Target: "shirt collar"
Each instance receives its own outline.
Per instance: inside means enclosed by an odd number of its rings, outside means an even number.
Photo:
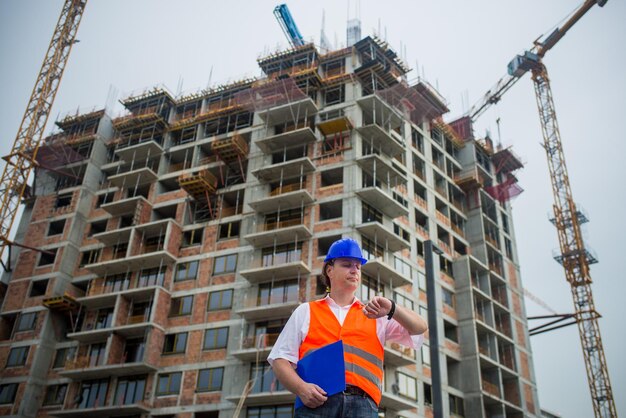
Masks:
[[[358,304],[362,306],[363,306],[363,304],[355,295],[353,301],[351,304],[344,307],[340,307],[330,296],[328,293],[324,299],[331,306],[333,306],[338,308],[342,308],[346,309],[347,308],[351,308],[354,304]]]

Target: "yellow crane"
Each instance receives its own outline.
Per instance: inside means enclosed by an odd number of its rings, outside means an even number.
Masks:
[[[6,162],[0,182],[0,262],[6,248],[12,245],[22,245],[10,241],[10,233],[22,200],[28,187],[29,176],[36,165],[36,157],[40,146],[43,133],[67,62],[72,47],[76,40],[76,33],[84,11],[87,0],[66,0],[56,26],[24,115],[10,153],[3,158]]]
[[[591,286],[592,282],[589,265],[596,261],[585,247],[581,231],[581,225],[586,219],[573,200],[547,69],[543,63],[543,58],[548,51],[558,43],[569,29],[597,3],[600,7],[605,6],[606,0],[586,0],[565,22],[542,41],[535,41],[533,48],[522,55],[517,56],[508,64],[508,75],[499,80],[468,113],[473,121],[479,116],[492,104],[497,103],[508,89],[527,72],[530,71],[534,85],[544,141],[543,146],[546,151],[554,199],[554,223],[558,232],[560,255],[554,258],[564,266],[566,279],[570,283],[575,309],[573,316],[578,327],[595,417],[617,417],[617,414],[598,322],[600,316],[595,307]]]

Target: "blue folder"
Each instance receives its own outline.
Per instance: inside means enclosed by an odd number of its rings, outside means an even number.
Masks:
[[[312,352],[301,359],[297,365],[296,371],[303,380],[308,383],[313,383],[319,386],[330,396],[346,390],[343,342],[341,340],[334,343],[329,344]],[[303,406],[303,402],[296,396],[295,409]]]

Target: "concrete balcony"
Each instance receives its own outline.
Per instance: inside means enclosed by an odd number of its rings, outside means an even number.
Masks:
[[[145,167],[140,167],[136,168],[109,176],[108,179],[111,185],[119,187],[123,187],[140,186],[152,183],[158,179],[158,176],[152,168],[147,166]]]
[[[118,144],[114,152],[120,159],[125,161],[140,160],[160,156],[163,152],[163,147],[159,142],[152,140],[126,142]]]
[[[263,319],[267,320],[277,318],[288,317],[301,302],[298,299],[298,294],[285,296],[264,298],[258,298],[258,289],[253,289],[253,291],[245,295],[243,306],[235,311],[247,321],[253,321]]]
[[[384,347],[384,358],[385,364],[389,364],[398,367],[407,366],[415,363],[416,359],[416,354],[415,350],[411,348],[405,347],[397,343],[386,343]]]
[[[307,118],[317,114],[318,109],[314,101],[309,97],[307,96],[301,99],[292,101],[283,105],[275,106],[257,113],[263,120],[268,121],[271,125]]]
[[[280,334],[260,334],[262,335],[244,337],[239,348],[231,352],[231,354],[241,360],[246,362],[259,360],[260,361],[265,361],[269,354],[279,335]]]
[[[102,261],[86,265],[85,268],[95,273],[100,276],[124,273],[128,271],[139,271],[139,270],[171,265],[175,263],[177,259],[174,255],[165,250],[160,250],[117,259]]]
[[[391,390],[384,390],[382,393],[382,397],[380,405],[380,408],[384,408],[389,410],[402,411],[413,409],[418,407],[417,401],[409,399],[398,394],[394,394]]]
[[[105,328],[95,329],[91,329],[88,324],[85,325],[83,330],[66,334],[67,338],[79,341],[84,343],[103,342],[113,333],[120,335],[127,338],[143,337],[149,328],[156,328],[164,331],[162,327],[156,324],[143,315],[127,317],[126,323],[118,326],[113,326]]]
[[[365,171],[384,184],[398,185],[407,183],[407,179],[406,175],[397,169],[386,159],[376,154],[369,154],[360,157],[356,160],[359,166]]]
[[[374,207],[379,209],[382,213],[392,218],[403,216],[407,216],[409,212],[407,207],[404,206],[393,197],[390,189],[388,191],[376,186],[370,186],[357,190],[356,193],[362,200]]]
[[[131,233],[133,228],[132,226],[131,226],[121,228],[107,231],[95,234],[92,237],[96,239],[107,246],[110,246],[123,243],[129,243]]]
[[[308,156],[273,164],[253,171],[252,174],[260,180],[268,182],[278,180],[282,178],[290,178],[297,177],[301,175],[305,175],[315,171],[315,166]]]
[[[258,232],[246,235],[245,238],[250,244],[256,247],[266,247],[274,244],[278,245],[305,240],[311,238],[312,234],[308,227],[301,223],[301,219],[294,220],[282,221],[259,225]]]
[[[152,373],[158,370],[156,366],[148,363],[144,360],[133,362],[123,362],[115,364],[97,365],[90,364],[90,360],[89,356],[84,356],[73,360],[67,361],[65,365],[65,369],[59,371],[59,375],[75,380],[98,379],[113,376],[118,377]]]
[[[362,138],[369,140],[376,149],[380,149],[383,153],[391,157],[395,157],[404,151],[404,146],[388,131],[376,124],[369,124],[367,125],[356,128]]]
[[[286,185],[281,189],[277,189],[268,196],[255,200],[249,204],[256,212],[261,213],[275,212],[279,208],[282,210],[297,208],[308,205],[314,202],[314,199],[305,187],[305,185],[301,188],[299,184]]]
[[[281,391],[266,392],[250,393],[245,399],[243,403],[244,406],[263,406],[270,405],[268,406],[286,404],[295,402],[295,395],[286,390],[279,390]],[[241,399],[241,395],[235,395],[231,396],[227,396],[225,399],[238,405]]]
[[[362,266],[362,272],[375,280],[379,278],[382,284],[390,286],[394,288],[410,284],[412,284],[412,279],[409,277],[395,270],[393,266],[393,261],[390,262],[389,257],[376,257],[378,258],[369,259],[367,263]]]
[[[302,276],[308,276],[311,272],[307,265],[301,260],[265,265],[260,263],[248,269],[241,271],[240,274],[251,283],[256,283],[268,280],[273,278],[276,279],[292,278]]]
[[[138,401],[137,403],[131,404],[113,405],[83,408],[67,409],[55,411],[50,411],[49,414],[52,417],[57,417],[61,418],[70,417],[82,418],[86,417],[95,418],[101,418],[131,416],[140,416],[149,414],[151,410],[148,406],[147,401]]]
[[[118,295],[123,295],[125,298],[133,300],[147,300],[153,297],[157,289],[167,292],[162,286],[149,286],[132,288],[118,289],[113,289],[111,286],[101,285],[99,286],[94,286],[89,288],[86,296],[76,299],[84,308],[91,309],[96,309],[114,305]]]
[[[136,196],[132,197],[125,198],[112,202],[101,205],[101,208],[110,214],[115,217],[134,213],[138,206],[145,204],[151,204],[142,196]]]
[[[255,141],[257,145],[264,153],[269,154],[287,148],[295,146],[299,146],[310,143],[315,142],[317,138],[315,134],[311,128],[306,127],[266,137]]]
[[[356,228],[359,232],[367,237],[381,247],[390,251],[395,252],[410,247],[410,243],[400,237],[379,222],[373,221],[357,225]]]

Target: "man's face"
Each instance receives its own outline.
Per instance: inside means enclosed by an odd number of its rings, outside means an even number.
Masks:
[[[327,271],[328,276],[331,282],[331,288],[336,289],[343,289],[353,291],[357,290],[361,280],[361,263],[359,260],[350,258],[337,258]]]

